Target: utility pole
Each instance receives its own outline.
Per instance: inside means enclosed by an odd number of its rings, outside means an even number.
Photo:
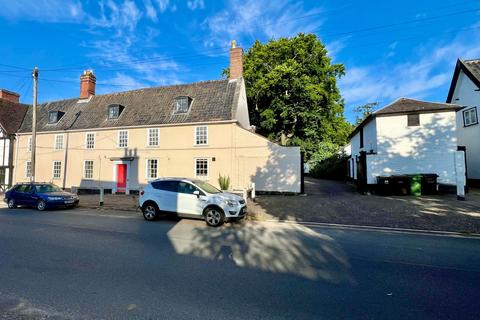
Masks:
[[[34,67],[32,74],[33,79],[34,83],[33,88],[33,105],[32,128],[32,144],[31,149],[32,147],[31,154],[31,174],[30,178],[31,182],[35,182],[35,171],[36,149],[36,126],[37,118],[36,120],[37,104],[37,94],[38,72],[38,68]]]

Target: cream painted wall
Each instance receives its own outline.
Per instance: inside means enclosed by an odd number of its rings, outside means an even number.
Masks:
[[[377,155],[367,155],[367,179],[369,184],[376,183],[376,177],[382,175],[428,173],[435,173],[439,175],[438,182],[455,185],[455,169],[454,156],[457,146],[455,112],[440,112],[436,113],[420,113],[420,126],[407,126],[407,115],[377,117],[377,132],[378,138]]]
[[[39,133],[37,137],[37,154],[36,181],[51,181],[66,188],[75,187],[92,188],[96,187],[115,188],[116,182],[115,166],[111,158],[134,156],[134,161],[128,162],[129,167],[127,189],[136,190],[147,183],[146,172],[146,159],[159,159],[158,177],[170,176],[195,178],[195,158],[209,158],[209,174],[207,181],[218,186],[218,174],[231,176],[232,188],[249,188],[252,182],[256,182],[257,190],[271,191],[300,192],[300,150],[296,148],[287,148],[271,143],[266,139],[242,128],[235,123],[208,124],[208,146],[194,146],[195,125],[159,126],[160,147],[147,147],[147,128],[121,128],[129,131],[128,148],[117,148],[119,129],[93,130],[87,132],[95,132],[95,149],[85,149],[85,141],[86,131],[64,133],[64,145],[68,144],[68,149],[54,150],[55,133]],[[27,149],[29,135],[18,134],[18,152],[15,160],[16,166],[14,181],[19,182],[28,180],[25,174],[26,162],[30,160],[31,154]],[[84,179],[83,160],[94,160],[94,179]],[[60,179],[53,181],[53,161],[62,161],[62,169],[67,168]]]
[[[468,179],[480,179],[480,145],[479,141],[480,133],[480,124],[464,127],[463,110],[457,111],[457,126],[458,144],[461,146],[466,146],[467,165],[468,175]],[[461,70],[452,99],[452,103],[458,104],[462,106],[473,107],[477,107],[477,116],[480,116],[480,91],[475,91],[479,89]]]

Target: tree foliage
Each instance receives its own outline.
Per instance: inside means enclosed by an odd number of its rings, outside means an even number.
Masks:
[[[354,111],[356,115],[356,125],[360,124],[363,120],[367,118],[369,115],[373,113],[378,105],[378,102],[374,102],[370,103],[366,103],[366,104],[355,107]]]
[[[318,148],[319,144],[326,141],[336,145],[344,144],[351,129],[351,125],[344,118],[344,104],[337,86],[337,79],[344,74],[344,66],[340,64],[333,64],[327,54],[326,48],[314,34],[299,34],[294,37],[271,40],[264,44],[257,40],[244,56],[244,77],[246,84],[251,123],[257,126],[259,132],[270,139],[283,145],[296,145],[301,147],[307,160],[311,158]]]

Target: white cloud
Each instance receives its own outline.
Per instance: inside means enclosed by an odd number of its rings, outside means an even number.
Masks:
[[[230,40],[235,39],[241,42],[255,39],[262,35],[266,36],[269,38],[276,37],[292,36],[300,32],[309,32],[315,30],[322,24],[322,20],[317,16],[313,16],[321,13],[320,9],[303,10],[303,2],[291,3],[285,0],[274,1],[260,0],[247,0],[241,2],[230,0],[226,9],[214,15],[209,17],[204,21],[203,26],[210,32],[203,44],[208,47],[221,46],[225,46]]]
[[[0,16],[10,20],[27,20],[47,22],[79,22],[85,15],[85,13],[81,3],[77,0],[39,0],[35,1],[25,0],[0,0]]]
[[[158,20],[158,18],[156,10],[151,0],[144,0],[145,12],[146,16],[152,20],[152,21],[157,22]]]
[[[187,6],[190,10],[203,9],[205,7],[204,0],[190,0],[188,1],[187,2]]]
[[[160,12],[165,12],[167,10],[170,3],[170,1],[168,0],[155,0],[155,1]]]
[[[400,97],[407,97],[421,99],[428,99],[441,88],[445,89],[442,97],[435,100],[443,101],[447,93],[449,83],[452,77],[455,63],[458,58],[478,58],[480,54],[480,48],[477,44],[480,40],[480,32],[466,36],[459,36],[448,42],[425,43],[414,50],[413,55],[409,55],[406,61],[392,65],[391,61],[372,65],[347,67],[346,74],[339,82],[342,94],[348,106],[360,105],[369,102],[380,101],[382,105],[386,104]],[[396,48],[397,44],[390,46]]]

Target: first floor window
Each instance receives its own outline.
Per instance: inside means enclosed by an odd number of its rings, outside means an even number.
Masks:
[[[87,133],[86,136],[85,148],[88,149],[94,149],[95,147],[95,133]]]
[[[85,160],[84,163],[84,178],[87,179],[93,179],[93,168],[94,164],[93,160]]]
[[[127,148],[128,146],[128,131],[126,130],[120,130],[118,136],[118,147],[121,148]]]
[[[28,139],[27,146],[27,151],[30,152],[32,151],[32,138],[31,135]]]
[[[61,161],[54,161],[53,164],[53,179],[60,179],[61,175]]]
[[[196,177],[208,177],[208,159],[206,158],[197,158],[199,159],[195,159],[195,173]]]
[[[420,118],[419,114],[408,114],[407,117],[407,125],[410,126],[420,126]]]
[[[2,185],[6,183],[6,168],[0,168],[0,185]]]
[[[64,136],[62,135],[56,135],[55,138],[55,142],[54,149],[57,150],[63,149],[63,142]]]
[[[148,146],[151,147],[159,146],[159,129],[157,128],[149,128],[148,131]]]
[[[31,161],[27,161],[26,163],[25,170],[25,176],[26,178],[30,178],[32,173]]]
[[[478,124],[478,120],[476,107],[474,107],[463,111],[464,125],[464,126],[468,126]]]
[[[158,174],[158,159],[148,159],[147,162],[147,169],[146,167],[147,173],[147,179],[153,179],[157,178]]]
[[[207,145],[208,143],[208,130],[207,126],[197,126],[199,127],[195,127],[195,144],[198,145]]]

